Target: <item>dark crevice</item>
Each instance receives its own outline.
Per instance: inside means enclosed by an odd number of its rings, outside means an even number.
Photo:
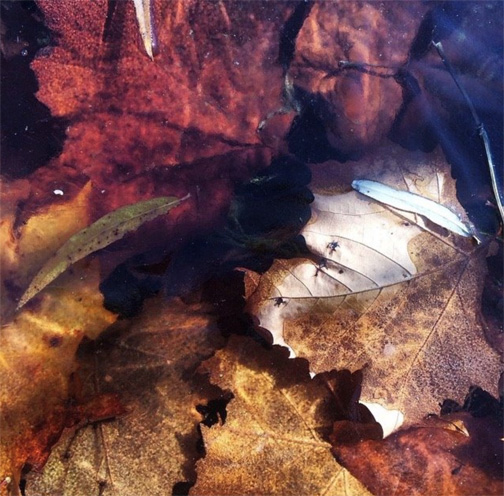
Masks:
[[[300,1],[282,28],[280,33],[279,52],[278,61],[286,72],[294,56],[296,41],[297,36],[310,12],[313,5],[313,1]]]
[[[25,177],[61,153],[65,137],[66,122],[62,119],[52,117],[48,108],[35,98],[35,94],[38,90],[38,83],[30,65],[38,50],[46,47],[53,43],[53,35],[43,22],[43,17],[34,1],[2,1],[1,6],[2,23],[5,31],[2,37],[1,70],[1,170],[3,175],[12,178]]]
[[[320,116],[321,104],[312,101],[311,104],[306,105],[301,114],[295,118],[289,131],[287,138],[289,152],[293,154],[299,159],[309,163],[321,163],[330,160],[336,160],[342,162],[346,162],[350,157],[332,147],[327,137],[324,121]]]
[[[196,409],[203,417],[202,424],[208,427],[210,427],[218,423],[224,426],[227,416],[227,405],[235,396],[230,392],[224,392],[220,398],[211,400],[205,405],[197,405]]]
[[[103,42],[107,45],[107,49],[105,59],[110,62],[118,61],[120,58],[121,47],[123,40],[123,35],[126,19],[127,3],[121,0],[108,0],[107,13],[102,38]]]
[[[190,490],[194,484],[194,482],[184,481],[180,482],[178,482],[173,486],[172,495],[175,496],[185,496],[189,495]]]

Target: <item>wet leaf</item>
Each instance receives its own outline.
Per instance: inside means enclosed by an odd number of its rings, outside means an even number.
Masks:
[[[335,461],[324,438],[337,415],[341,415],[342,409],[326,378],[318,377],[310,379],[306,362],[289,360],[285,349],[275,347],[269,351],[247,338],[232,337],[226,347],[202,365],[201,371],[209,372],[211,382],[232,393],[234,397],[228,405],[226,417],[221,424],[210,427],[202,426],[206,455],[197,465],[197,482],[190,494],[220,495],[246,494],[262,495],[281,494],[369,495],[364,487]]]
[[[310,259],[278,260],[254,287],[255,276],[249,283],[249,309],[257,318],[260,326],[271,332],[275,343],[286,343],[296,355],[308,358],[312,372],[319,372],[333,368],[365,369],[362,400],[402,411],[409,423],[436,409],[445,396],[457,399],[460,393],[476,383],[495,394],[500,367],[498,354],[487,343],[479,319],[479,307],[485,272],[485,247],[477,249],[468,240],[446,232],[418,216],[389,208],[351,192],[342,194],[354,177],[367,177],[397,186],[406,184],[409,190],[451,206],[461,214],[447,164],[440,155],[422,156],[389,147],[348,171],[336,164],[330,164],[316,173],[313,187],[319,191],[313,204],[313,219],[302,232],[313,255]]]
[[[128,413],[112,421],[83,427],[77,433],[67,432],[53,450],[43,472],[31,472],[27,478],[26,495],[46,495],[119,494],[126,496],[171,493],[175,484],[184,481],[195,482],[194,464],[199,455],[197,426],[202,419],[195,406],[219,395],[205,382],[195,380],[193,373],[200,362],[211,354],[224,343],[207,308],[199,304],[187,305],[176,299],[167,301],[162,298],[147,301],[141,316],[127,321],[119,321],[97,342],[81,350],[79,358],[83,389],[90,394],[117,394]]]
[[[294,56],[288,73],[299,92],[301,105],[313,112],[322,123],[330,145],[340,152],[360,156],[365,148],[379,142],[387,133],[402,102],[402,89],[392,75],[409,59],[409,49],[428,7],[421,2],[388,2],[384,3],[343,1],[339,2],[316,2],[298,34]],[[307,149],[308,156],[317,152]]]
[[[90,179],[93,185],[88,208],[91,222],[120,207],[158,196],[185,196],[189,191],[193,197],[168,218],[161,217],[129,236],[127,245],[120,242],[110,252],[100,253],[103,273],[109,273],[120,263],[140,252],[178,249],[195,231],[216,229],[230,203],[235,185],[247,180],[270,163],[272,154],[283,146],[283,138],[293,118],[292,112],[276,130],[276,145],[265,145],[255,129],[266,114],[281,107],[283,85],[282,68],[278,61],[281,28],[294,10],[294,4],[279,2],[227,2],[207,3],[178,1],[169,3],[159,0],[140,2],[152,15],[156,29],[159,52],[154,61],[148,59],[140,42],[134,1],[110,2],[103,0],[87,4],[74,0],[56,3],[51,0],[41,0],[37,4],[47,25],[52,31],[52,45],[40,51],[32,64],[38,80],[38,99],[48,106],[54,119],[64,119],[66,134],[63,152],[30,176],[30,193],[18,212],[19,222],[27,221],[32,212],[53,202],[54,183],[70,198]]]
[[[419,496],[429,494],[458,495],[499,495],[503,492],[502,469],[503,450],[501,438],[501,427],[497,419],[489,418],[474,418],[470,414],[464,412],[427,419],[420,424],[393,434],[384,440],[368,440],[355,444],[342,444],[335,441],[333,450],[338,460],[376,496],[395,495],[410,495]]]
[[[86,227],[89,223],[89,213],[88,209],[91,190],[91,183],[86,184],[75,196],[64,199],[36,212],[32,212],[29,218],[24,222],[20,222],[18,215],[21,205],[25,203],[29,194],[29,188],[22,187],[24,181],[18,181],[14,183],[2,183],[2,213],[0,221],[0,241],[3,247],[1,254],[2,275],[1,279],[2,287],[1,295],[2,309],[2,321],[7,322],[12,316],[23,290],[41,267],[72,234]]]
[[[98,291],[99,271],[96,263],[89,267],[81,266],[78,273],[68,273],[62,276],[58,286],[47,289],[41,297],[37,305],[23,308],[12,321],[3,325],[0,334],[0,422],[2,426],[0,457],[0,482],[11,477],[13,488],[18,486],[22,466],[42,467],[50,451],[52,444],[56,441],[67,422],[67,401],[69,393],[69,378],[77,367],[75,353],[84,336],[93,339],[117,318],[102,307],[103,297]]]
[[[180,199],[169,197],[156,198],[118,209],[104,216],[89,226],[70,237],[44,265],[37,274],[22,297],[18,305],[18,309],[31,299],[73,264],[90,254],[105,247],[122,238],[129,232],[133,231],[146,222],[166,213],[188,197]]]
[[[229,203],[230,191],[234,182],[246,180],[268,163],[270,151],[265,147],[256,131],[259,122],[271,111],[281,107],[283,82],[281,65],[277,62],[281,27],[293,10],[293,5],[282,2],[230,2],[204,3],[189,1],[166,2],[159,0],[136,3],[150,6],[156,28],[159,52],[154,61],[148,59],[139,38],[134,1],[109,2],[102,0],[88,4],[75,0],[55,3],[51,0],[42,0],[38,3],[49,26],[56,33],[58,44],[46,50],[32,63],[39,82],[37,97],[50,108],[53,116],[64,117],[70,121],[63,153],[37,174],[44,185],[49,172],[70,183],[83,176],[91,179],[95,187],[94,204],[96,217],[127,204],[157,196],[182,196],[190,191],[201,203],[191,204],[191,214],[186,217],[193,224],[209,226]],[[292,116],[279,133],[282,138],[292,120]],[[41,200],[32,196],[30,204]],[[195,216],[196,207],[204,206]]]

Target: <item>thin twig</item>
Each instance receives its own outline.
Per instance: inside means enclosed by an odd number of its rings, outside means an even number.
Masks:
[[[490,174],[493,192],[502,221],[504,222],[503,194],[496,177],[496,165],[493,159],[490,146],[490,141],[486,130],[476,111],[476,110],[468,94],[458,81],[454,71],[446,56],[441,42],[432,41],[432,44],[436,49],[447,70],[466,101],[475,122],[478,133],[482,140],[485,150],[489,170]]]

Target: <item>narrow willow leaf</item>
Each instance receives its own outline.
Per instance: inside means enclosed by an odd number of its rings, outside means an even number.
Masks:
[[[182,200],[175,197],[160,197],[130,205],[120,208],[104,216],[88,227],[76,233],[51,257],[37,274],[20,300],[17,308],[19,309],[74,263],[94,252],[101,249],[122,238],[127,233],[135,230],[144,223],[164,214],[191,195],[187,194]]]
[[[473,229],[462,222],[456,214],[446,207],[432,200],[410,192],[396,189],[381,183],[369,180],[354,180],[351,185],[355,190],[386,205],[402,210],[419,214],[427,218],[436,224],[462,236],[469,237],[474,235]]]
[[[152,59],[158,52],[158,43],[154,25],[152,0],[133,0],[140,33],[147,55]]]

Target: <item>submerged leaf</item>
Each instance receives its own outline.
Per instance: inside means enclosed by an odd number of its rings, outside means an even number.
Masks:
[[[99,291],[99,265],[96,260],[87,267],[83,264],[76,273],[68,272],[64,275],[58,288],[50,287],[43,295],[35,309],[26,307],[19,312],[14,320],[2,326],[0,334],[0,423],[1,427],[0,446],[0,481],[10,478],[17,487],[23,466],[39,468],[44,464],[52,446],[68,421],[70,376],[77,368],[75,353],[84,336],[93,339],[116,320],[116,316],[103,308],[103,297]]]
[[[475,384],[495,393],[500,367],[498,354],[486,341],[478,316],[485,271],[485,246],[475,249],[471,240],[453,235],[417,215],[385,207],[354,192],[334,193],[348,187],[352,180],[341,176],[349,173],[338,165],[326,164],[325,171],[314,173],[314,190],[319,191],[313,204],[312,220],[302,232],[313,256],[289,260],[277,260],[269,271],[262,276],[255,290],[249,288],[255,281],[249,280],[248,309],[273,336],[275,343],[288,345],[295,355],[309,359],[311,371],[316,373],[337,368],[361,369],[365,367],[362,400],[402,411],[408,424],[437,409],[438,402],[449,396],[459,400],[460,392]],[[454,183],[449,177],[449,166],[439,154],[419,155],[389,146],[353,167],[353,173],[358,177],[365,175],[397,187],[406,184],[410,191],[432,198],[457,210]]]
[[[358,480],[336,462],[328,449],[329,445],[325,439],[332,428],[332,423],[350,407],[351,399],[340,394],[350,374],[331,373],[310,378],[306,361],[289,359],[285,349],[276,346],[268,351],[248,338],[233,336],[226,347],[202,365],[201,370],[209,373],[211,382],[226,390],[230,390],[234,397],[227,406],[227,413],[221,424],[202,428],[206,456],[197,463],[197,484],[190,490],[193,495],[296,495],[303,494],[333,496],[366,496],[370,494]]]
[[[462,236],[469,237],[473,235],[473,230],[462,222],[456,214],[446,207],[432,200],[410,192],[396,189],[375,181],[363,180],[353,180],[352,187],[360,193],[376,200],[382,203],[405,211],[417,213],[426,217],[436,224]]]
[[[20,308],[74,263],[88,255],[107,246],[123,237],[127,233],[135,230],[144,223],[166,213],[181,202],[189,197],[188,195],[181,199],[173,197],[160,197],[120,208],[104,216],[88,227],[73,235],[42,268],[35,277],[22,297],[18,305],[18,309]]]
[[[80,376],[84,390],[94,394],[118,394],[128,414],[112,421],[84,427],[77,432],[66,432],[53,450],[42,473],[33,470],[26,478],[26,496],[55,495],[80,496],[84,494],[120,495],[124,496],[170,494],[173,486],[180,481],[194,482],[194,463],[201,454],[198,450],[198,425],[202,418],[195,407],[214,398],[219,392],[209,388],[205,381],[194,382],[193,372],[200,362],[224,344],[208,307],[197,303],[189,305],[178,300],[159,297],[148,301],[141,315],[131,320],[120,320],[92,346],[80,349]]]
[[[501,437],[502,428],[499,424],[498,419],[489,417],[475,418],[465,411],[441,417],[431,417],[412,427],[398,432],[383,440],[367,440],[354,444],[340,444],[336,435],[333,451],[337,459],[376,496],[395,495],[419,496],[429,494],[484,496],[503,494],[502,470],[503,451]]]

